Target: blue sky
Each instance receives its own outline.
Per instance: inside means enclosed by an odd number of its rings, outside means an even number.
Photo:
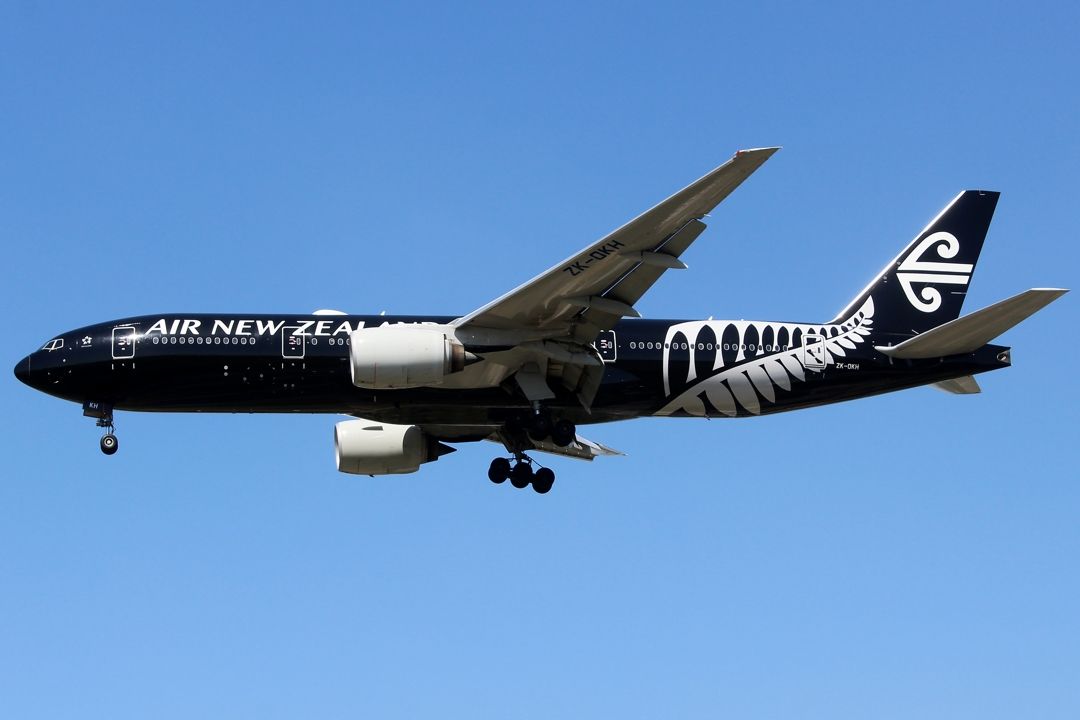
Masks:
[[[1080,711],[1080,487],[1077,483],[1077,300],[1071,294],[1002,339],[1015,347],[1013,368],[983,378],[983,395],[959,398],[927,389],[744,422],[647,420],[589,429],[588,435],[630,454],[591,465],[556,459],[557,487],[546,497],[489,484],[484,475],[495,446],[469,446],[412,476],[369,479],[334,472],[331,417],[118,415],[121,453],[108,459],[97,451],[98,432],[76,407],[6,381],[0,522],[0,717],[414,717],[1075,718]],[[1003,191],[966,307],[970,311],[1032,286],[1077,286],[1079,12],[1072,3],[824,4],[471,4],[462,6],[258,3],[107,4],[15,2],[0,5],[0,220],[8,366],[62,329],[149,312],[302,312],[328,306],[359,313],[466,313],[586,245],[747,146],[785,146],[720,208],[686,258],[690,271],[666,276],[638,306],[646,316],[827,320],[961,188]]]

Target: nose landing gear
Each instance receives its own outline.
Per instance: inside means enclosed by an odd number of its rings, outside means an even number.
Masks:
[[[113,414],[111,406],[94,402],[86,402],[83,407],[83,415],[96,418],[96,426],[106,430],[99,443],[101,451],[106,455],[114,455],[118,449],[118,438],[114,433]]]

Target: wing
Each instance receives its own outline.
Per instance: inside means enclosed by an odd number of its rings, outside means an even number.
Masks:
[[[771,156],[779,148],[764,148],[740,151],[729,161],[600,240],[509,293],[452,323],[460,328],[529,331],[534,338],[564,338],[587,345],[593,342],[600,331],[611,329],[623,316],[638,317],[633,306],[667,269],[685,268],[679,257],[705,228],[702,218],[724,199]]]

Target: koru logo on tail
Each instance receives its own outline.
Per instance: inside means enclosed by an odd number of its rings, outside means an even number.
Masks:
[[[947,260],[956,257],[960,248],[958,239],[951,233],[941,231],[930,234],[922,240],[900,265],[897,276],[906,297],[913,307],[922,312],[931,313],[939,309],[942,303],[941,291],[935,285],[942,284],[967,286],[973,269],[973,265],[961,263],[926,261],[921,258],[933,248],[939,257]],[[917,295],[913,286],[917,283],[923,286]]]

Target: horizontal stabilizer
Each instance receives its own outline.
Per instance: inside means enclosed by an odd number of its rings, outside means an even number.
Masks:
[[[946,392],[954,394],[974,394],[981,393],[981,389],[976,380],[973,376],[968,375],[961,377],[934,383],[933,387]]]
[[[876,346],[877,350],[890,357],[901,359],[920,359],[942,357],[973,352],[1066,293],[1066,289],[1032,289],[1013,297],[999,302],[963,317],[951,321],[922,333],[895,346]]]

